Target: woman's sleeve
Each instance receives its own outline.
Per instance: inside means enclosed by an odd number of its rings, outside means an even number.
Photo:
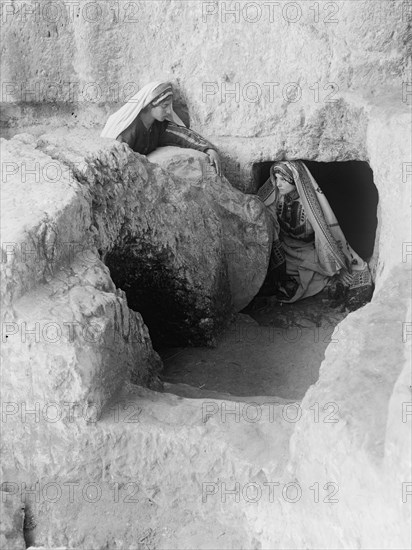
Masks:
[[[159,146],[164,146],[171,145],[186,148],[190,148],[204,152],[208,149],[218,150],[211,143],[189,128],[183,127],[170,122],[169,121],[165,129],[161,134],[159,140]]]
[[[119,135],[116,139],[121,142],[128,144],[132,149],[134,148],[135,140],[135,131],[136,127],[134,123],[133,123],[122,132]]]

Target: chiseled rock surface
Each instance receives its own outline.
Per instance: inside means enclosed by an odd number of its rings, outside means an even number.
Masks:
[[[363,96],[369,92],[391,87],[401,95],[402,82],[408,82],[407,40],[410,18],[409,5],[402,0],[378,3],[368,0],[312,4],[305,2],[290,3],[286,0],[265,4],[243,0],[235,3],[161,0],[154,3],[146,2],[124,6],[120,3],[113,6],[102,0],[91,4],[81,0],[70,8],[61,4],[52,10],[38,8],[37,16],[21,5],[7,6],[4,14],[2,76],[7,86],[4,90],[4,102],[25,101],[54,102],[53,117],[56,103],[79,103],[81,108],[88,103],[94,109],[99,103],[124,102],[138,88],[157,77],[171,78],[179,83],[179,103],[186,102],[194,128],[207,135],[255,137],[274,134],[286,118],[291,122],[291,130],[304,125],[311,134],[311,115],[320,105],[333,108],[336,101],[348,92]],[[70,123],[79,113],[67,110]],[[81,116],[88,125],[94,121],[82,112]],[[333,133],[329,138],[335,145],[340,140]],[[121,63],[112,63],[114,49]],[[163,39],[159,40],[158,28],[163,30]],[[21,86],[21,74],[25,77],[25,87]],[[175,31],[178,21],[183,32]]]
[[[410,271],[405,266],[392,270],[384,285],[375,294],[372,302],[350,315],[340,323],[336,338],[338,342],[327,349],[318,382],[308,390],[302,402],[302,416],[291,439],[291,457],[287,470],[307,488],[317,482],[317,488],[304,492],[299,510],[285,506],[284,512],[294,537],[281,539],[281,548],[299,548],[303,547],[324,548],[336,547],[349,548],[408,548],[411,544],[410,517],[411,483],[410,476],[412,443],[411,438],[410,377],[411,338],[404,332],[410,324],[410,308],[404,297],[405,289],[410,288]],[[313,499],[317,490],[318,502]]]
[[[5,308],[12,309],[14,303],[20,296],[34,288],[41,282],[50,280],[60,266],[70,264],[76,254],[93,246],[89,230],[91,221],[90,206],[86,190],[82,189],[67,166],[51,158],[35,148],[34,137],[28,134],[22,134],[11,140],[1,140],[2,171],[1,232],[2,261],[1,265],[2,273],[1,298],[3,306],[3,314],[7,315]]]
[[[129,310],[124,293],[113,285],[108,269],[98,258],[91,212],[91,198],[87,189],[76,181],[68,166],[35,149],[32,136],[24,135],[10,141],[2,140],[2,154],[4,173],[2,211],[2,316],[3,400],[11,403],[9,410],[20,409],[25,400],[28,409],[37,401],[42,408],[52,401],[85,405],[91,403],[99,409],[130,378],[141,384],[156,384],[161,361],[152,348],[147,328],[139,314]]]
[[[219,147],[225,158],[225,174],[239,189],[254,191],[250,170],[251,163],[288,157],[325,161],[331,160],[368,159],[364,141],[370,101],[390,91],[400,104],[409,80],[408,57],[410,5],[403,0],[389,2],[368,0],[323,2],[315,3],[280,0],[276,3],[240,1],[232,3],[191,0],[145,2],[125,5],[81,0],[73,6],[61,4],[31,14],[27,6],[6,4],[3,20],[3,56],[1,68],[6,124],[12,132],[15,125],[38,125],[41,118],[45,124],[101,128],[110,113],[117,109],[143,85],[157,78],[172,80],[177,89],[176,104],[185,121]],[[114,50],[121,63],[112,62]],[[176,21],[180,26],[183,32],[176,32]],[[159,40],[158,27],[164,34]],[[37,102],[35,109],[29,102]]]
[[[26,543],[23,536],[24,508],[20,495],[13,495],[13,493],[8,493],[2,486],[2,490],[0,492],[1,501],[0,502],[0,547],[4,550],[26,550]]]
[[[392,279],[366,307],[351,314],[342,322],[322,365],[320,379],[309,391],[300,405],[273,398],[250,398],[245,402],[228,401],[213,396],[184,399],[168,394],[161,394],[129,385],[109,403],[98,422],[88,424],[88,431],[79,431],[76,424],[66,422],[65,430],[43,419],[43,435],[54,440],[51,447],[41,448],[28,438],[25,466],[13,474],[19,487],[24,479],[30,487],[38,480],[38,503],[27,504],[34,521],[33,540],[47,547],[63,546],[81,548],[114,546],[125,549],[144,544],[161,549],[200,548],[356,548],[398,549],[410,547],[408,495],[410,491],[410,415],[402,417],[406,405],[410,407],[409,368],[410,349],[406,342],[394,358],[391,343],[394,339],[402,340],[402,324],[409,314],[403,300],[403,290],[408,274],[392,273]],[[11,427],[20,419],[9,416]],[[382,307],[388,315],[382,318]],[[258,408],[262,414],[255,420]]]
[[[174,147],[162,147],[151,153],[148,157],[151,162],[158,164],[170,173],[188,182],[193,186],[202,188],[211,199],[220,216],[222,223],[222,231],[232,299],[235,310],[239,311],[245,307],[258,292],[266,275],[270,249],[270,236],[268,223],[264,206],[260,200],[252,195],[247,195],[233,188],[224,176],[219,178],[216,173],[214,167],[209,164],[206,156],[201,152]]]
[[[22,483],[35,492],[27,496],[27,509],[35,525],[31,537],[35,544],[51,548],[62,546],[80,549],[114,547],[121,549],[140,548],[258,548],[260,535],[247,520],[248,506],[258,512],[258,505],[250,503],[255,497],[254,490],[259,486],[267,499],[270,482],[280,481],[279,494],[285,482],[284,469],[288,456],[288,442],[294,425],[284,419],[282,400],[267,398],[261,418],[253,422],[256,406],[247,411],[249,404],[214,399],[185,399],[169,394],[161,394],[129,385],[113,399],[97,423],[89,423],[87,430],[79,430],[77,424],[66,419],[53,423],[40,420],[44,439],[52,439],[53,445],[38,446],[35,430],[32,434],[32,446],[27,439],[26,467],[7,472],[16,494],[25,494]],[[276,492],[271,506],[275,518],[280,510]],[[12,430],[20,419],[10,417],[8,428]],[[238,487],[239,498],[225,492]],[[30,418],[27,427],[36,427]],[[28,464],[36,465],[31,471]]]
[[[377,264],[377,274],[376,283],[378,289],[385,283],[393,266],[404,268],[411,260],[410,250],[411,234],[411,209],[410,192],[411,178],[410,169],[412,142],[410,111],[411,97],[406,104],[392,96],[384,96],[371,107],[370,120],[368,127],[367,138],[369,157],[369,161],[374,173],[374,181],[379,193],[378,220],[378,228],[375,247],[374,260]]]
[[[6,411],[24,417],[26,411],[36,411],[36,416],[58,417],[64,405],[77,416],[95,417],[114,393],[120,389],[127,380],[132,380],[136,383],[155,387],[159,386],[157,375],[161,367],[160,359],[152,347],[148,331],[140,314],[129,309],[123,291],[117,289],[110,278],[109,269],[89,251],[87,257],[83,254],[76,256],[72,263],[59,269],[50,282],[39,285],[16,301],[3,330],[2,354],[4,363],[2,381],[2,400],[9,403]]]

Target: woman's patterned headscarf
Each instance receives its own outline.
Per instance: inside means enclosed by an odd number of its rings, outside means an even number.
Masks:
[[[170,82],[162,82],[158,81],[149,83],[138,92],[124,105],[117,111],[109,117],[101,134],[101,137],[116,139],[122,131],[129,127],[142,110],[151,103],[154,107],[169,97],[173,96],[172,86]],[[169,120],[180,126],[186,126],[172,109]]]
[[[275,177],[276,174],[280,174],[287,181],[293,185],[296,185],[294,180],[293,173],[290,167],[290,162],[277,162],[272,165],[270,169],[270,177],[260,188],[257,193],[258,197],[263,201],[266,206],[270,206],[277,198],[279,194],[276,186]]]
[[[274,164],[273,164],[271,168],[271,176],[274,181],[274,179],[276,174],[278,174],[282,176],[287,182],[293,185],[297,185],[295,183],[293,174],[288,162],[279,162]]]
[[[173,97],[173,92],[172,85],[169,83],[165,83],[160,86],[154,90],[154,94],[160,94],[151,101],[152,106],[156,106],[170,97]]]

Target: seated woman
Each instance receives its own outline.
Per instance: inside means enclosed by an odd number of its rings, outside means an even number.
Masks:
[[[321,291],[332,282],[340,284],[343,289],[354,291],[363,302],[370,297],[372,290],[372,281],[367,264],[349,245],[325,196],[305,164],[300,161],[279,162],[272,165],[269,180],[258,190],[258,196],[265,204],[273,222],[273,242],[268,274],[261,293],[277,295],[279,301],[291,303],[316,294]]]
[[[219,156],[213,145],[195,132],[187,128],[173,110],[173,92],[172,85],[168,82],[151,82],[145,86],[122,107],[109,118],[100,136],[110,138],[126,143],[136,152],[147,155],[158,147],[170,145],[195,149],[207,154],[210,162],[215,168],[217,173],[221,176],[221,166]]]

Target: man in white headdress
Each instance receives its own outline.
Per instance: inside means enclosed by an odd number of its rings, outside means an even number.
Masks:
[[[187,128],[182,121],[173,110],[173,90],[170,82],[151,82],[145,86],[122,107],[109,118],[101,134],[102,137],[116,139],[127,144],[136,152],[147,155],[158,147],[171,145],[199,150],[207,154],[218,175],[221,175],[221,165],[218,153],[213,145],[191,129]]]

